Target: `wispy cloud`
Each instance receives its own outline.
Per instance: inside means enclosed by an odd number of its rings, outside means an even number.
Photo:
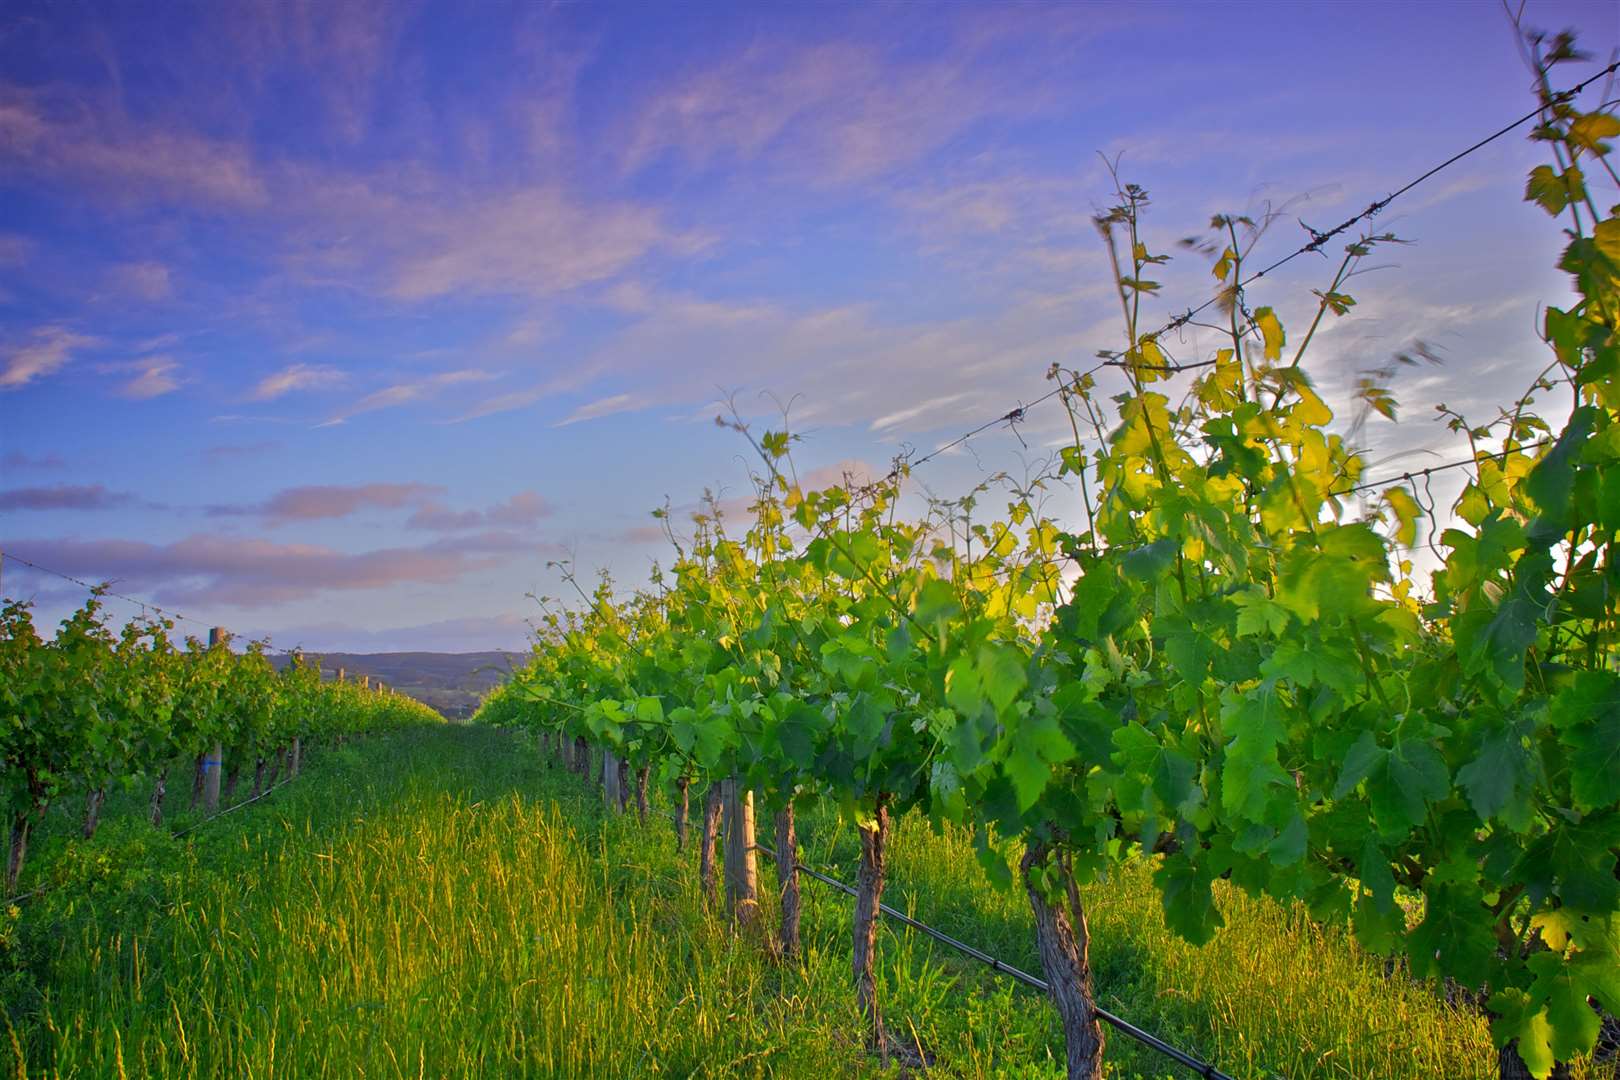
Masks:
[[[420,380],[395,384],[367,395],[352,405],[335,413],[319,426],[326,427],[341,424],[356,416],[417,401],[436,391],[463,384],[485,382],[499,377],[495,374],[479,369],[461,369],[446,372]]]
[[[254,401],[271,401],[293,392],[334,387],[342,384],[347,379],[342,371],[329,366],[298,363],[286,367],[260,380],[256,385],[250,396]]]
[[[483,510],[456,511],[439,502],[425,503],[407,520],[405,525],[410,528],[440,531],[461,531],[494,527],[519,527],[531,525],[554,511],[535,491],[519,492],[504,502]]]
[[[441,486],[418,483],[368,483],[353,485],[310,485],[284,489],[261,503],[244,505],[221,505],[208,508],[209,516],[258,516],[271,525],[341,518],[369,509],[396,509],[418,505],[445,492]]]
[[[116,391],[120,396],[137,400],[146,400],[167,394],[180,388],[181,380],[175,375],[181,365],[171,357],[161,355],[141,359],[119,367],[135,374]]]
[[[0,458],[0,467],[15,469],[30,469],[51,470],[63,468],[66,464],[63,458],[56,454],[50,453],[35,457],[19,451],[10,451]]]
[[[205,462],[212,465],[264,455],[279,449],[283,444],[277,441],[266,440],[247,444],[221,444],[208,447],[201,451],[201,456]]]
[[[253,158],[243,145],[187,131],[132,123],[106,99],[76,94],[69,96],[0,85],[0,162],[46,177],[65,175],[95,185],[116,198],[148,197],[181,204],[196,200],[222,205],[255,206],[267,200],[266,188]]]
[[[49,511],[53,510],[96,511],[120,508],[129,505],[134,499],[129,494],[110,491],[100,484],[90,485],[58,485],[46,487],[18,488],[0,491],[0,511]]]
[[[576,408],[566,417],[555,423],[553,427],[564,427],[614,414],[638,410],[648,406],[651,402],[642,396],[629,394],[616,394],[587,403]]]
[[[73,332],[59,326],[50,326],[37,329],[28,343],[13,347],[6,356],[3,368],[0,368],[0,390],[17,389],[37,379],[51,375],[69,363],[75,351],[99,344],[98,339]]]
[[[116,265],[109,273],[109,281],[114,291],[150,302],[160,301],[171,297],[173,290],[171,270],[161,262],[147,260]]]
[[[165,544],[122,539],[80,540],[66,537],[43,539],[6,538],[4,546],[18,550],[50,551],[54,569],[96,580],[119,579],[132,590],[167,606],[217,605],[256,608],[303,600],[326,592],[380,589],[403,584],[450,585],[477,571],[501,566],[525,550],[541,551],[536,545],[485,545],[475,552],[471,546],[437,543],[415,547],[390,547],[351,553],[324,546],[203,533]]]

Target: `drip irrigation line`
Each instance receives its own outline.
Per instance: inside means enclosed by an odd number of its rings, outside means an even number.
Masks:
[[[1323,232],[1305,225],[1312,238],[1309,242],[1242,279],[1233,286],[1233,294],[1240,294],[1243,289],[1304,254],[1320,251],[1327,242],[1383,211],[1389,204],[1439,173],[1539,116],[1545,108],[1568,103],[1591,84],[1620,71],[1620,61],[1616,61],[1566,90],[1552,94],[1547,101],[1429,169],[1383,197],[1370,203],[1359,213]],[[1058,387],[968,431],[915,460],[908,460],[892,469],[880,483],[890,482],[898,478],[902,468],[916,468],[991,428],[1004,423],[1015,424],[1023,419],[1029,410],[1063,393],[1067,386],[1061,382]],[[1175,316],[1157,330],[1139,336],[1151,339],[1179,330],[1227,293],[1219,292],[1202,303]],[[1154,365],[1145,369],[1174,373],[1210,366],[1215,361],[1201,361],[1184,364]],[[1126,361],[1111,356],[1082,374],[1081,379],[1108,367],[1128,367]]]
[[[257,795],[251,797],[190,825],[171,834],[175,839],[187,834],[204,825],[244,807],[268,797],[271,793],[292,782],[297,777],[288,777]]]
[[[886,904],[877,905],[882,913],[932,938],[985,964],[994,970],[1044,994],[1050,990],[1047,982],[1008,964],[981,950],[917,920]],[[1127,1036],[1176,1061],[1207,1080],[1235,1080],[1211,1063],[1203,1061],[1177,1048],[1094,1003],[1093,1010],[1097,1017]],[[856,888],[795,861],[794,869],[852,897],[858,896]],[[754,848],[777,860],[777,853],[767,845],[755,843]]]
[[[272,792],[292,782],[296,777],[288,777],[259,794],[191,824],[185,828],[170,834],[172,838],[179,838],[219,818],[266,797]],[[60,887],[67,883],[47,883],[27,892],[11,898],[4,903],[8,906],[33,898]]]

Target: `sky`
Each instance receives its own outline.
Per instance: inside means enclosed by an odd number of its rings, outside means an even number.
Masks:
[[[634,587],[666,552],[649,512],[747,492],[747,444],[713,422],[725,401],[763,431],[788,408],[798,468],[818,480],[884,472],[898,452],[924,453],[1046,391],[1050,364],[1080,365],[1124,340],[1104,249],[1091,220],[1113,192],[1106,161],[1149,191],[1148,246],[1172,256],[1153,316],[1164,319],[1210,296],[1209,262],[1177,241],[1206,234],[1212,213],[1276,214],[1256,257],[1279,256],[1402,184],[1531,108],[1528,77],[1503,8],[1491,3],[440,4],[405,0],[230,0],[112,3],[11,0],[0,11],[0,543],[4,593],[33,599],[47,627],[83,598],[82,588],[18,564],[23,558],[211,625],[314,650],[522,648],[538,595],[566,597],[555,559]],[[1400,374],[1401,417],[1361,431],[1370,459],[1395,472],[1457,457],[1437,403],[1486,420],[1546,363],[1536,312],[1565,298],[1558,227],[1520,198],[1539,149],[1518,133],[1462,160],[1391,205],[1375,222],[1403,238],[1349,286],[1358,306],[1326,328],[1305,365],[1344,419],[1356,375],[1426,341],[1445,362]],[[910,482],[910,499],[961,494],[989,472],[1026,476],[1064,440],[1065,415],[1052,403],[923,465]],[[1620,40],[1615,4],[1528,0],[1528,26],[1573,30],[1603,63]],[[1311,255],[1250,290],[1301,333],[1332,268]],[[1212,352],[1216,338],[1194,327],[1174,344],[1184,361]],[[1565,86],[1601,65],[1565,69]]]

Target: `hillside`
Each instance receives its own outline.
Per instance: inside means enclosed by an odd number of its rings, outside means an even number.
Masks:
[[[469,717],[485,693],[505,680],[512,665],[519,663],[524,654],[502,651],[462,653],[410,652],[362,653],[322,653],[322,671],[332,678],[341,669],[348,678],[369,676],[438,710],[449,718]],[[272,659],[278,668],[289,662],[287,657],[279,656]]]

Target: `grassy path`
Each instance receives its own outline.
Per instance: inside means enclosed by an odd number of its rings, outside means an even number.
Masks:
[[[10,915],[0,945],[0,981],[13,1032],[0,1046],[0,1067],[13,1076],[146,1077],[866,1076],[879,1071],[863,1053],[848,977],[848,902],[807,882],[802,966],[775,965],[702,909],[693,859],[676,857],[667,821],[607,820],[573,777],[543,768],[531,744],[489,730],[446,726],[321,752],[305,777],[261,803],[176,841],[139,821],[137,796],[88,845],[41,844],[48,875],[66,883]],[[1117,1012],[1245,1077],[1484,1077],[1492,1074],[1483,1023],[1447,1009],[1424,990],[1386,980],[1343,941],[1274,906],[1229,897],[1226,932],[1205,950],[1187,948],[1164,930],[1145,872],[1088,890],[1100,995]],[[918,1040],[937,1061],[931,1076],[1059,1077],[1055,1019],[1043,1000],[904,931],[880,938],[886,1012],[894,1034]],[[890,902],[1030,970],[1037,970],[1022,895],[988,887],[965,840],[907,820],[896,835]],[[856,838],[831,817],[814,815],[800,825],[808,859],[848,869]],[[1177,1077],[1173,1065],[1111,1037],[1112,1076]]]

